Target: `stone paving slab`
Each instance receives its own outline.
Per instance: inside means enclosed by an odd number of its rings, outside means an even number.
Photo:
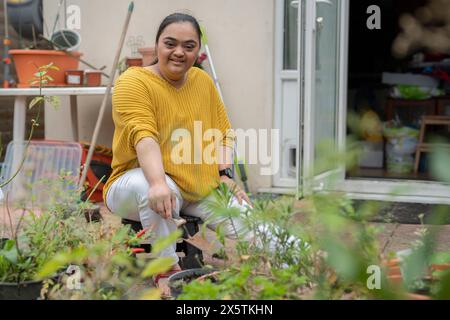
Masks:
[[[416,225],[406,225],[402,224],[404,225],[399,225],[387,247],[385,252],[394,252],[410,248],[412,243],[413,243],[419,239],[419,235],[417,233],[422,227],[430,228],[430,226],[426,226]],[[432,227],[437,229],[439,234],[437,240],[436,247],[436,251],[441,251],[450,252],[450,225],[445,225],[443,226],[431,226]]]
[[[384,253],[386,253],[386,249],[388,246],[391,239],[395,232],[398,227],[398,224],[374,223],[369,224],[379,229],[379,233],[377,234],[377,238],[379,245],[380,250]]]

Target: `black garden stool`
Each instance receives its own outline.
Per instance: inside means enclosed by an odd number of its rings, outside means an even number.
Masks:
[[[179,265],[183,269],[199,268],[203,266],[203,255],[201,250],[184,241],[180,242],[182,243],[177,243],[176,252],[180,252],[184,253],[184,257],[180,257]],[[196,234],[199,230],[199,225],[203,221],[199,218],[185,215],[181,214],[180,217],[186,220],[188,222],[182,226],[183,232],[182,239],[186,239]],[[140,221],[136,221],[122,218],[122,224],[131,226],[131,229],[137,232],[141,231],[143,229],[142,225]],[[144,249],[146,253],[151,253],[151,245],[147,243],[142,243],[138,248]]]

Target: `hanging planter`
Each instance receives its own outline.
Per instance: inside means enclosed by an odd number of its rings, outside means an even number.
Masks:
[[[30,87],[30,81],[36,78],[35,74],[38,67],[52,63],[60,69],[58,70],[49,70],[48,73],[54,80],[49,84],[43,84],[43,86],[68,86],[65,82],[65,71],[78,69],[79,61],[77,58],[81,57],[82,53],[78,52],[65,53],[64,51],[50,50],[28,50],[17,49],[13,50],[9,50],[9,54],[12,56],[18,77],[18,87],[23,88]]]

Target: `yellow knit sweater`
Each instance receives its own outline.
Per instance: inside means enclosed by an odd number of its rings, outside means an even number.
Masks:
[[[112,113],[115,129],[112,148],[113,152],[112,167],[112,173],[103,190],[103,198],[106,199],[106,194],[108,189],[114,181],[128,170],[139,167],[135,147],[140,140],[145,137],[151,137],[160,145],[165,173],[171,177],[180,188],[183,198],[189,201],[197,201],[208,195],[212,190],[218,186],[219,176],[217,163],[208,164],[203,161],[199,164],[198,155],[193,150],[200,150],[199,145],[203,151],[211,142],[201,136],[208,129],[218,129],[223,135],[223,140],[217,144],[233,147],[235,138],[230,130],[230,123],[223,104],[212,80],[207,73],[196,67],[189,69],[186,82],[179,90],[164,79],[149,70],[139,67],[132,67],[122,74],[115,83],[112,101]],[[174,161],[171,157],[172,149],[176,146],[180,147],[179,141],[173,141],[173,132],[177,129],[186,129],[191,135],[191,150],[183,151],[179,154],[185,155],[184,152],[191,151],[191,161]],[[195,121],[201,121],[202,132],[194,140],[194,125]]]

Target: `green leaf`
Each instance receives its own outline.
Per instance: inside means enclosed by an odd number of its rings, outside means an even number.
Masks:
[[[115,234],[112,239],[113,242],[117,242],[120,243],[124,241],[127,238],[129,229],[127,228],[120,228]]]
[[[157,240],[152,246],[152,252],[153,254],[157,254],[161,252],[162,250],[171,245],[179,238],[180,238],[182,234],[180,230],[176,230],[166,237]]]
[[[430,262],[434,264],[439,264],[450,263],[450,252],[437,252],[433,254],[433,255]]]
[[[44,97],[40,96],[38,97],[33,98],[29,105],[29,109],[31,109],[37,104],[43,101],[44,101]]]
[[[0,250],[0,255],[2,256],[11,263],[13,264],[17,264],[18,260],[18,253],[16,245],[14,240],[8,240],[4,246],[4,248],[1,252]]]
[[[332,237],[326,237],[324,241],[324,246],[328,255],[328,259],[327,259],[330,264],[336,271],[336,272],[347,280],[355,280],[358,275],[359,271],[359,259],[352,250]]]
[[[436,298],[439,300],[450,300],[450,270],[446,270],[445,274],[440,281],[439,289]]]
[[[162,257],[151,261],[145,268],[143,272],[141,274],[142,277],[150,277],[167,271],[170,270],[173,264],[174,260],[172,257]]]
[[[129,267],[132,265],[129,256],[121,253],[122,254],[118,254],[114,255],[111,259],[111,262],[115,265],[127,267]]]
[[[140,295],[139,300],[160,300],[161,293],[159,289],[150,289],[145,291]]]
[[[87,256],[89,252],[88,252],[86,248],[82,247],[77,247],[70,252],[66,252],[57,254],[50,260],[44,264],[42,268],[38,271],[37,275],[37,279],[40,279],[52,276],[60,269],[65,266],[71,263],[76,263],[80,264]]]
[[[37,279],[40,279],[47,278],[54,275],[57,271],[66,265],[70,263],[71,258],[69,254],[65,253],[61,253],[59,254],[58,254],[52,259],[43,265],[42,268],[38,271],[37,275]]]

